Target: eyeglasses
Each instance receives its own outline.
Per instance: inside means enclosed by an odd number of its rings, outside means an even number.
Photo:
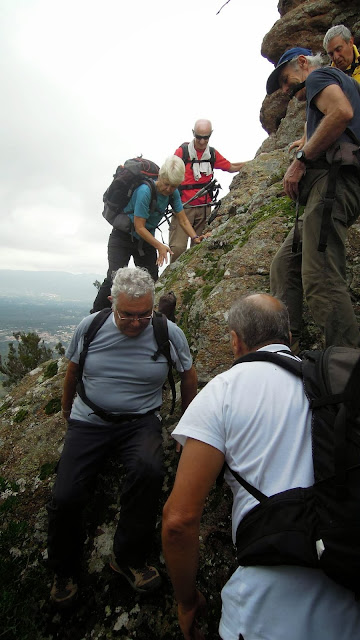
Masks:
[[[193,133],[194,135],[197,140],[209,140],[209,139],[211,135],[212,134],[206,135],[199,135],[194,132]]]
[[[125,324],[129,324],[135,321],[138,321],[141,325],[145,325],[149,323],[152,318],[152,315],[148,316],[139,316],[136,314],[129,317],[129,316],[124,317],[120,315],[120,314],[116,308],[115,310],[120,321],[121,321]]]

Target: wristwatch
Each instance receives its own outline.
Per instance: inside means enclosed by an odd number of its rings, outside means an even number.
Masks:
[[[307,164],[307,160],[305,154],[305,153],[302,149],[298,151],[297,151],[296,155],[296,159],[302,162],[306,165]]]

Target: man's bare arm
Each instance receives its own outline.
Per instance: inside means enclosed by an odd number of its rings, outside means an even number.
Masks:
[[[330,85],[321,91],[314,99],[316,106],[324,115],[324,117],[310,139],[308,139],[303,148],[305,156],[308,160],[314,160],[331,146],[345,130],[349,122],[353,116],[353,109],[348,99],[338,85]],[[283,183],[286,194],[294,200],[298,197],[298,184],[305,172],[305,165],[300,161],[295,159],[286,172]]]
[[[180,385],[181,392],[182,410],[182,414],[197,394],[197,375],[196,370],[193,365],[189,370],[180,373],[181,382]]]
[[[240,169],[247,163],[245,162],[239,162],[235,163],[230,163],[230,166],[228,170],[229,173],[232,173],[240,171]]]
[[[72,404],[76,393],[76,388],[78,377],[79,365],[71,361],[69,361],[64,381],[63,391],[62,398],[62,411],[63,417],[67,419],[70,416]]]
[[[180,627],[186,640],[196,637],[200,640],[204,637],[200,632],[194,633],[194,628],[196,616],[204,607],[204,599],[201,593],[196,589],[196,578],[198,566],[200,521],[206,498],[223,465],[224,455],[218,449],[194,439],[188,438],[181,456],[173,490],[164,508],[162,536],[164,555],[178,605],[178,614]]]
[[[338,85],[332,84],[325,88],[314,98],[314,102],[317,108],[325,115],[313,134],[307,141],[303,148],[307,159],[311,160],[315,159],[322,153],[327,150],[332,143],[336,141],[345,130],[353,116],[353,109],[347,97]]]

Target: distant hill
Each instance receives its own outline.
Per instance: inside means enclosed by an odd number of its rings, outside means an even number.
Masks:
[[[94,274],[74,274],[66,272],[50,271],[38,271],[0,270],[0,297],[13,298],[24,298],[36,300],[71,301],[85,302],[90,305],[96,294],[96,290],[93,285],[95,280],[102,282],[104,275]]]

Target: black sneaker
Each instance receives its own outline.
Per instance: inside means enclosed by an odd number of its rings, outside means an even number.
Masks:
[[[58,605],[64,606],[70,606],[75,600],[77,595],[78,589],[78,585],[74,581],[72,577],[60,576],[56,574],[54,577],[54,579],[50,594],[50,599]]]
[[[113,554],[110,563],[110,567],[118,573],[124,576],[135,591],[146,593],[156,589],[161,585],[161,578],[156,568],[151,566],[145,565],[140,568],[135,568],[128,566],[124,566],[120,567],[117,562]]]

